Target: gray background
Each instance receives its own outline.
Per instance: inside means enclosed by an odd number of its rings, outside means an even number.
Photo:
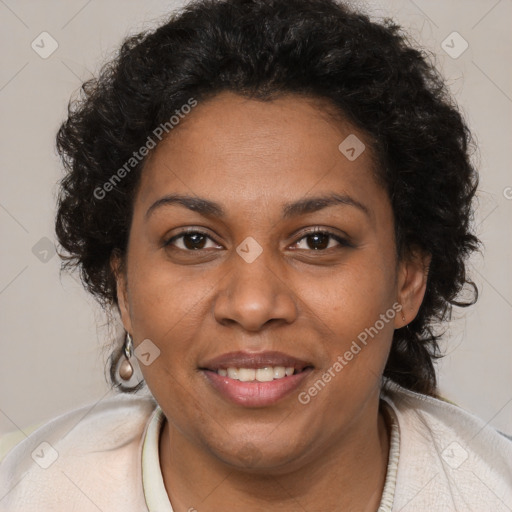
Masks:
[[[103,399],[110,391],[103,376],[108,344],[115,333],[105,328],[106,318],[73,276],[59,274],[59,258],[52,253],[56,184],[63,172],[54,148],[55,133],[66,114],[68,98],[112,55],[124,36],[152,26],[159,18],[184,2],[155,1],[54,1],[0,0],[0,33],[3,62],[0,72],[1,148],[0,228],[2,233],[0,276],[0,432],[15,432],[22,437],[34,426],[71,408]],[[438,366],[442,394],[502,430],[512,433],[512,346],[510,342],[512,299],[511,272],[512,232],[510,228],[512,209],[511,141],[512,76],[510,71],[512,0],[451,1],[390,0],[361,3],[374,17],[392,16],[419,42],[435,54],[437,63],[464,112],[480,146],[477,163],[482,174],[475,225],[485,245],[485,259],[477,255],[471,262],[471,274],[482,292],[476,307],[456,312],[443,346],[448,355]],[[57,50],[45,60],[30,46],[41,42],[41,32],[48,32],[58,45]],[[464,41],[452,32],[456,31],[470,45],[457,59],[443,51],[443,40],[458,54]],[[45,49],[50,48],[50,40],[45,36]]]

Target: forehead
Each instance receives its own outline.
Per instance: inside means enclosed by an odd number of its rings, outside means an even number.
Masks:
[[[362,134],[341,118],[333,116],[332,107],[325,101],[291,95],[268,101],[248,99],[226,91],[195,107],[151,153],[142,173],[137,202],[146,203],[165,193],[176,191],[194,195],[213,195],[217,201],[261,204],[262,196],[269,203],[295,199],[314,191],[333,191],[365,196],[383,192],[373,177],[375,167],[372,153]],[[347,146],[356,152],[356,159],[353,152],[346,153]]]

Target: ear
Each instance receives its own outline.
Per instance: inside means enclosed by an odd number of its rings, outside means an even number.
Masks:
[[[398,279],[397,287],[398,291],[398,301],[402,306],[401,314],[395,316],[395,329],[403,327],[413,321],[419,310],[425,294],[430,263],[432,256],[418,249],[411,249],[405,257],[399,262]]]
[[[131,317],[128,296],[128,289],[126,272],[125,263],[122,256],[118,253],[113,253],[113,254],[110,260],[110,266],[116,281],[116,289],[118,306],[124,328],[128,333],[132,333]]]

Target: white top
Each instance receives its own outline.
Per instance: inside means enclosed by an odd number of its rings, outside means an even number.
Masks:
[[[161,430],[163,426],[165,417],[161,409],[158,405],[150,420],[143,445],[142,460],[142,474],[144,494],[147,506],[149,512],[172,512],[173,510],[168,496],[165,487],[160,467],[159,454],[159,442]]]
[[[150,396],[119,395],[94,405],[72,411],[51,421],[36,431],[10,451],[0,466],[0,512],[70,512],[74,511],[173,512],[160,471],[158,448],[164,416],[156,401]],[[454,405],[405,390],[389,382],[382,398],[391,434],[390,451],[385,485],[378,512],[410,512],[482,511],[503,512],[512,510],[512,441],[479,419]]]
[[[160,467],[159,452],[159,440],[165,417],[161,408],[157,406],[149,421],[143,444],[142,457],[142,474],[144,495],[149,512],[173,512],[165,487]],[[395,487],[399,453],[399,436],[398,423],[392,409],[384,402],[388,416],[387,420],[391,430],[390,449],[386,479],[380,505],[377,512],[391,512]]]

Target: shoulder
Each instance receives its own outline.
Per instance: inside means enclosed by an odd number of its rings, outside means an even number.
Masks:
[[[0,465],[0,511],[53,511],[68,510],[71,503],[80,510],[136,510],[145,509],[136,504],[144,504],[141,479],[141,450],[144,432],[157,403],[150,395],[119,395],[109,397],[71,411],[50,421],[24,439],[9,452]]]
[[[392,383],[387,383],[382,397],[388,404],[398,420],[400,447],[395,498],[396,510],[463,510],[471,503],[472,510],[490,510],[490,504],[498,511],[512,506],[512,440],[476,416],[451,403],[409,391]]]

